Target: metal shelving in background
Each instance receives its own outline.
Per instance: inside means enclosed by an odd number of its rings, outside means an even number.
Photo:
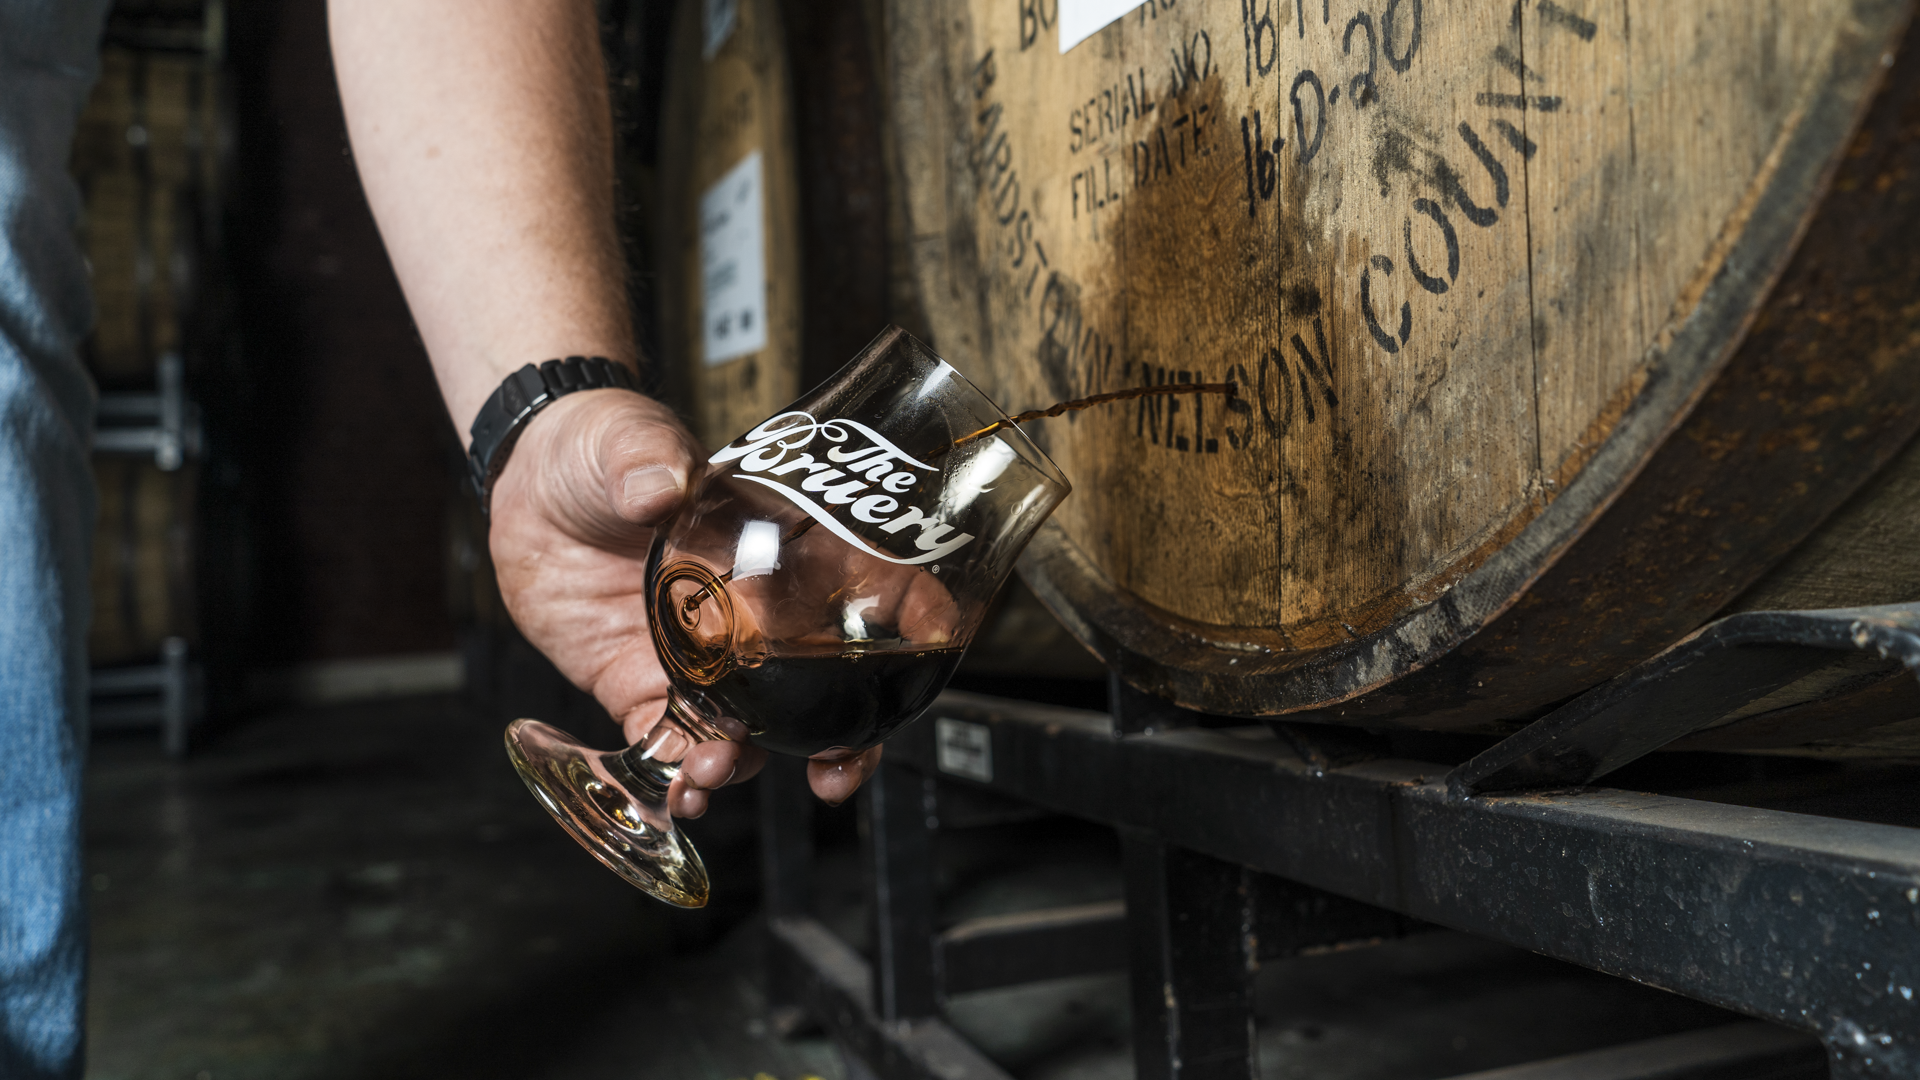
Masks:
[[[82,241],[92,268],[98,320],[83,354],[100,389],[94,447],[101,510],[94,543],[91,695],[95,730],[158,727],[169,753],[185,753],[189,728],[204,712],[203,672],[198,661],[199,461],[202,455],[201,413],[190,392],[193,373],[220,339],[217,306],[223,160],[228,139],[222,84],[224,13],[220,0],[121,0],[110,12],[102,44],[102,74],[78,127],[71,166],[84,198]]]

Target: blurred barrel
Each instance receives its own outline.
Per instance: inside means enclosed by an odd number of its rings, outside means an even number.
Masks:
[[[194,596],[194,504],[197,470],[192,466],[164,472],[149,459],[96,457],[95,472],[99,495],[99,516],[94,542],[91,583],[93,614],[89,633],[90,661],[96,666],[156,661],[168,637],[197,641]]]
[[[683,379],[695,431],[710,447],[724,444],[798,396],[801,340],[800,256],[791,83],[782,20],[774,0],[688,0],[677,7],[669,50],[661,129],[659,213],[662,342],[668,366]]]
[[[200,449],[198,412],[185,387],[215,346],[213,271],[218,260],[223,157],[230,137],[222,80],[224,10],[220,0],[120,0],[109,13],[101,47],[101,74],[78,121],[70,166],[83,198],[81,239],[91,270],[96,323],[82,353],[102,392],[94,462],[100,507],[93,548],[90,653],[95,667],[160,661],[169,638],[197,646],[196,499],[199,470],[188,462]]]
[[[223,138],[217,70],[210,55],[160,30],[141,35],[119,23],[102,50],[102,73],[77,128],[72,168],[84,196],[83,241],[93,273],[97,325],[85,351],[90,366],[104,388],[150,387],[159,356],[184,349],[207,250],[216,224],[218,149]]]
[[[1387,726],[1502,732],[1665,647],[1743,598],[1808,606],[1920,599],[1920,508],[1900,482],[1871,483],[1920,428],[1920,128],[1920,75],[1905,2],[1696,0],[1631,11],[1623,0],[1383,0],[1217,4],[1151,0],[1100,26],[1078,0],[891,0],[886,45],[905,256],[936,347],[1012,411],[1128,386],[1233,381],[1238,397],[1152,398],[1031,426],[1077,488],[1025,557],[1026,579],[1075,634],[1137,686],[1200,710]],[[1905,541],[1853,544],[1864,524]]]

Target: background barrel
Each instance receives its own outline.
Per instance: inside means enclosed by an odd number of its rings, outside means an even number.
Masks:
[[[90,654],[95,667],[160,661],[168,638],[199,647],[198,487],[202,471],[190,462],[200,451],[198,408],[187,396],[187,385],[216,353],[219,290],[212,286],[219,260],[223,164],[230,137],[222,79],[223,15],[220,5],[121,6],[108,20],[101,48],[101,74],[79,119],[70,164],[84,200],[80,237],[91,268],[96,323],[82,353],[101,391],[94,463],[100,510],[94,538]]]
[[[936,347],[1013,411],[1130,385],[1233,380],[1238,398],[1148,399],[1033,427],[1077,487],[1025,559],[1026,580],[1081,639],[1141,688],[1211,712],[1459,730],[1503,731],[1668,645],[1744,596],[1805,606],[1916,598],[1911,543],[1876,548],[1891,564],[1861,570],[1847,537],[1867,519],[1911,536],[1916,505],[1886,484],[1809,550],[1801,546],[1907,444],[1920,424],[1915,187],[1920,148],[1903,112],[1918,103],[1908,3],[1762,3],[1704,0],[1629,11],[1621,0],[1250,0],[1236,5],[1151,0],[1075,44],[1059,38],[1076,8],[1064,0],[895,0],[888,15],[894,129],[911,273]]]
[[[786,38],[775,0],[681,3],[674,18],[662,115],[660,217],[662,343],[670,366],[682,378],[696,433],[712,447],[724,444],[799,395],[801,316],[798,190]]]
[[[194,527],[197,469],[192,466],[165,472],[146,459],[99,457],[94,464],[99,497],[99,517],[95,533],[91,582],[93,612],[89,632],[90,658],[97,667],[152,660],[160,656],[163,642],[171,636],[198,641],[194,581]]]
[[[214,63],[204,50],[157,47],[147,41],[127,43],[110,39],[102,49],[102,72],[77,129],[72,165],[85,197],[83,240],[91,267],[97,314],[95,330],[85,349],[89,365],[104,388],[150,387],[159,355],[183,349],[205,252],[217,217],[219,147],[223,138]]]

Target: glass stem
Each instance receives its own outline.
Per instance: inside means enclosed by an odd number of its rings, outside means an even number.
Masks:
[[[629,775],[619,778],[638,794],[644,792],[644,801],[665,807],[668,787],[680,771],[681,764],[694,747],[705,742],[730,738],[714,722],[712,708],[703,700],[675,689],[670,691],[667,708],[661,719],[642,738],[613,760]]]

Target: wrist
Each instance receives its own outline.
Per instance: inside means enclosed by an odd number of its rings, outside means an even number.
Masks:
[[[559,534],[597,549],[644,557],[653,526],[677,513],[688,482],[706,456],[697,442],[666,406],[644,395],[614,390],[598,390],[564,396],[529,423],[493,488],[489,534],[498,566],[502,542],[524,553],[528,536]],[[664,473],[670,490],[634,492],[636,473],[657,483]]]
[[[479,408],[471,425],[468,458],[469,475],[484,515],[490,515],[492,490],[526,426],[548,406],[563,397],[583,390],[620,389],[640,393],[640,383],[631,368],[606,358],[573,356],[524,366],[507,376]]]

